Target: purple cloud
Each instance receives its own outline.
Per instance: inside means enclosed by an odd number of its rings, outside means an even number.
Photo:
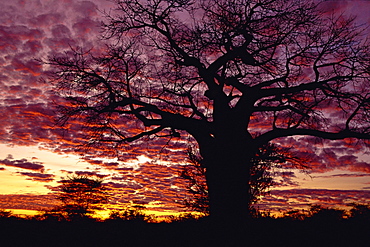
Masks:
[[[2,159],[4,160],[0,160],[0,164],[7,166],[15,167],[24,169],[33,170],[43,170],[44,168],[44,164],[43,166],[41,162],[31,162],[26,159],[13,160],[7,159]]]
[[[95,176],[99,178],[104,178],[109,176],[110,175],[100,174],[96,173],[98,172],[82,171],[75,171],[75,174],[81,176]]]
[[[17,172],[20,174],[25,176],[30,177],[30,180],[42,182],[52,182],[54,179],[55,175],[51,174],[38,173],[26,172]]]

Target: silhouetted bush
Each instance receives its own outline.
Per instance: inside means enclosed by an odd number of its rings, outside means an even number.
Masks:
[[[14,217],[13,213],[10,211],[2,209],[0,209],[0,219],[8,218],[13,217]]]
[[[309,218],[314,220],[327,221],[336,221],[343,220],[344,216],[346,215],[345,210],[334,208],[322,207],[324,206],[318,205],[312,205],[309,211]]]
[[[203,214],[185,213],[183,213],[176,216],[171,216],[167,218],[173,223],[174,222],[184,222],[197,221],[202,218],[206,216]]]
[[[140,205],[134,205],[128,207],[123,210],[119,211],[120,210],[115,210],[111,212],[108,219],[107,220],[122,221],[126,221],[145,222],[150,222],[154,219],[153,216],[145,214],[143,210],[145,209],[145,207]]]
[[[292,210],[284,213],[282,218],[295,220],[299,220],[301,221],[306,219],[310,216],[308,212],[304,210]]]
[[[350,211],[350,218],[357,220],[368,221],[369,221],[370,224],[370,205],[368,204],[362,204],[354,203],[350,204],[352,207],[352,209]]]

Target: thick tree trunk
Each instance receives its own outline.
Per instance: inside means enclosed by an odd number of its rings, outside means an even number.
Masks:
[[[206,166],[206,176],[210,200],[210,215],[213,219],[224,222],[238,222],[245,221],[249,216],[249,211],[248,207],[250,202],[249,188],[250,168],[249,161],[252,153],[246,150],[246,146],[234,141],[235,142],[223,142],[213,146],[213,148],[207,152],[201,152]]]

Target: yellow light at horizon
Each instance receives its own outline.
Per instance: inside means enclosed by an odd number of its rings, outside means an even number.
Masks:
[[[32,181],[33,180],[21,179],[22,175],[18,175],[14,172],[12,172],[8,170],[3,170],[5,171],[0,171],[1,183],[0,190],[0,194],[25,194],[30,193],[41,194],[45,194],[50,193],[50,190],[46,188],[44,183]]]

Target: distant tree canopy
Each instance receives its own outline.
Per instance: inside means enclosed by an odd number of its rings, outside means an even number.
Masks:
[[[370,139],[370,52],[369,44],[352,18],[322,12],[316,1],[287,0],[147,0],[117,0],[116,9],[106,14],[106,21],[103,25],[105,36],[109,41],[106,52],[100,55],[75,50],[65,55],[52,57],[47,62],[54,70],[51,79],[56,85],[56,92],[69,101],[61,111],[64,120],[77,119],[90,128],[88,139],[88,144],[105,145],[118,149],[133,142],[139,145],[142,137],[178,137],[184,134],[192,136],[198,145],[206,171],[211,216],[221,220],[240,219],[248,216],[248,207],[252,199],[250,185],[253,159],[263,145],[280,138],[299,135],[335,140],[347,138]]]
[[[82,218],[94,214],[94,210],[101,209],[102,204],[106,203],[108,200],[108,196],[104,186],[101,179],[88,177],[83,175],[78,175],[69,177],[65,180],[63,180],[61,185],[59,186],[59,190],[57,198],[62,204],[52,210],[58,213],[65,214],[67,218]]]

